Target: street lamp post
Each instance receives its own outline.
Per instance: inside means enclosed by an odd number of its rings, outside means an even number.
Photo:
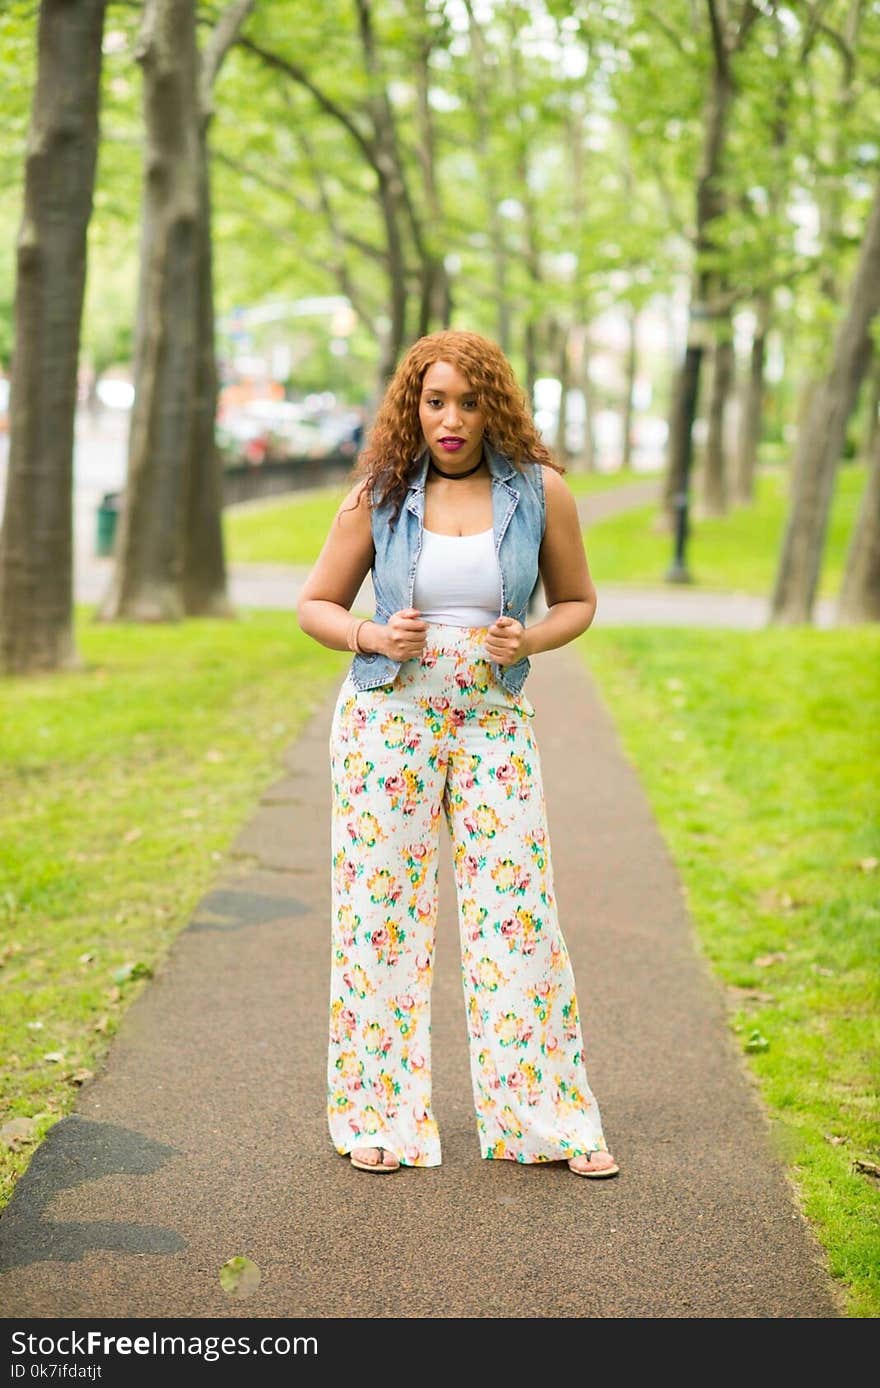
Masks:
[[[665,576],[667,582],[688,583],[692,581],[692,577],[688,569],[685,556],[688,533],[688,494],[685,480],[682,489],[674,494],[671,501],[675,514],[675,545],[674,556]]]
[[[670,500],[675,514],[675,548],[673,558],[665,576],[667,582],[690,583],[694,580],[687,566],[686,550],[689,533],[689,496],[693,454],[692,437],[701,360],[704,350],[709,346],[711,313],[707,304],[695,300],[690,306],[688,340],[683,371],[679,424],[681,428],[683,453],[680,487]]]

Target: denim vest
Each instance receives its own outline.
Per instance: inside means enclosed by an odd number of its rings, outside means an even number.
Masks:
[[[509,614],[524,625],[528,603],[538,577],[538,558],[545,527],[545,499],[541,464],[526,463],[521,471],[505,457],[490,447],[484,438],[484,456],[491,474],[494,543],[501,576],[501,615]],[[375,555],[371,571],[376,609],[373,621],[383,626],[395,612],[412,606],[417,564],[422,545],[425,493],[429,456],[427,449],[419,458],[394,528],[390,524],[393,508],[391,502],[380,507],[374,490],[371,523]],[[402,664],[381,653],[356,654],[348,673],[357,690],[366,690],[392,683]],[[531,666],[528,657],[508,667],[490,661],[493,674],[514,696],[521,691]]]

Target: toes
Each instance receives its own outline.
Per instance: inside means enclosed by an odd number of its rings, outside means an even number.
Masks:
[[[397,1158],[387,1149],[379,1147],[371,1147],[362,1149],[353,1149],[350,1155],[363,1165],[377,1166],[381,1165],[396,1169],[399,1165]]]
[[[571,1159],[569,1165],[574,1171],[596,1171],[605,1170],[615,1165],[614,1159],[610,1153],[602,1151],[585,1154],[581,1154]]]

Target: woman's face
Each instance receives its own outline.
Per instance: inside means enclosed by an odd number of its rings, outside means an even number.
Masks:
[[[434,461],[444,472],[464,472],[475,466],[481,456],[482,441],[486,423],[486,417],[469,380],[451,363],[439,360],[428,367],[423,378],[419,409],[419,417],[425,440]]]

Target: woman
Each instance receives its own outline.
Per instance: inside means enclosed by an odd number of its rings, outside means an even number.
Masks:
[[[343,502],[297,606],[301,628],[325,646],[355,653],[335,707],[331,732],[333,945],[327,1117],[334,1146],[359,1169],[386,1175],[402,1166],[440,1165],[440,1138],[432,1113],[430,1015],[441,810],[452,836],[474,1100],[482,1156],[526,1163],[565,1160],[576,1175],[606,1177],[619,1171],[603,1137],[599,1110],[587,1081],[573,975],[557,915],[533,707],[523,690],[531,655],[571,642],[589,626],[597,606],[573,498],[535,428],[510,366],[497,345],[471,332],[445,331],[421,338],[407,353],[390,384],[357,468],[357,482]],[[351,618],[350,607],[371,570],[376,610],[373,619]],[[544,618],[526,627],[527,607],[540,573],[549,610]]]

